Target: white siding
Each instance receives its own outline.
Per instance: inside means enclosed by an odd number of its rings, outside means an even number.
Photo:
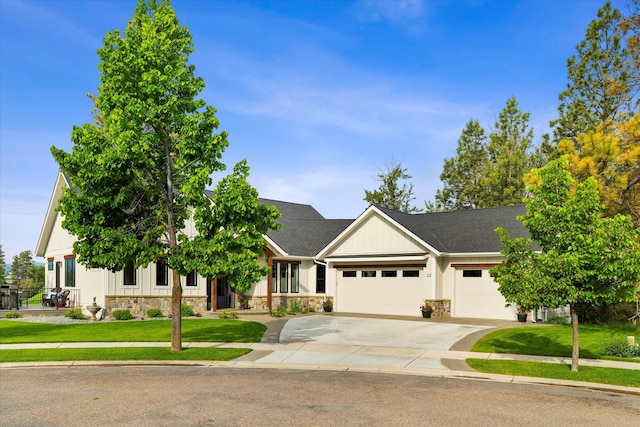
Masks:
[[[326,257],[357,255],[392,254],[412,254],[425,252],[425,248],[421,247],[415,241],[405,234],[399,229],[377,215],[372,215],[362,224],[350,232]]]

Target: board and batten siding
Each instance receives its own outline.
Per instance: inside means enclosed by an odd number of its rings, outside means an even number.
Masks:
[[[371,215],[366,221],[353,230],[346,236],[338,244],[326,257],[332,257],[347,256],[356,254],[360,255],[391,254],[396,255],[422,253],[427,249],[423,248],[401,230],[382,218],[378,215]]]

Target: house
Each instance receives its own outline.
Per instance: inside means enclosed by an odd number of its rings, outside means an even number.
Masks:
[[[505,307],[506,303],[489,274],[489,268],[502,262],[501,245],[494,229],[502,225],[513,237],[527,237],[528,233],[516,217],[526,212],[524,206],[518,206],[436,213],[408,214],[372,205],[354,220],[326,219],[310,205],[265,199],[261,203],[277,206],[281,213],[281,229],[265,234],[264,260],[272,272],[240,296],[224,278],[213,279],[194,274],[182,278],[183,302],[192,305],[196,312],[239,307],[238,296],[251,307],[262,309],[290,303],[295,299],[302,306],[320,308],[325,297],[331,297],[336,312],[420,316],[419,308],[426,298],[435,308],[434,316],[470,317],[514,320],[515,307]],[[165,263],[113,273],[100,269],[87,269],[77,261],[72,249],[75,238],[61,227],[61,218],[56,211],[62,190],[70,184],[63,174],[59,173],[35,252],[46,259],[46,287],[70,290],[68,304],[83,307],[95,300],[109,311],[125,307],[138,315],[150,308],[160,308],[167,314],[170,310],[172,278]],[[187,230],[194,230],[193,224],[187,224]]]

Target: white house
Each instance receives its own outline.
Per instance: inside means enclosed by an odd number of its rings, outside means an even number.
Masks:
[[[505,301],[487,270],[502,261],[501,245],[494,229],[502,225],[512,237],[527,237],[529,233],[515,217],[526,212],[524,206],[518,206],[420,214],[408,214],[372,205],[354,220],[326,219],[311,206],[261,198],[261,203],[273,205],[280,210],[282,228],[265,235],[264,262],[271,267],[271,273],[241,296],[253,307],[261,309],[290,303],[293,298],[303,306],[319,307],[324,297],[331,297],[336,312],[367,313],[420,316],[419,308],[426,298],[436,308],[434,316],[470,317],[514,320],[515,307],[505,307]],[[73,253],[72,246],[75,238],[62,228],[60,215],[56,212],[62,189],[70,184],[63,174],[59,173],[35,252],[47,261],[46,287],[70,290],[68,305],[84,306],[96,301],[108,310],[127,308],[137,315],[152,307],[169,313],[172,284],[167,266],[161,263],[114,273],[100,269],[85,269]],[[238,307],[237,295],[227,280],[206,278],[196,273],[182,278],[183,300],[198,312]],[[187,224],[187,231],[194,230],[193,224]]]

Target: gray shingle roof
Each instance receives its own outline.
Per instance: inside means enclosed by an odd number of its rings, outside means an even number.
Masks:
[[[515,218],[526,213],[525,205],[512,206],[419,214],[409,214],[378,206],[379,210],[440,252],[447,253],[496,253],[504,248],[494,230],[498,227],[504,227],[512,238],[529,236],[528,230]],[[314,257],[352,223],[353,219],[326,219],[314,208],[310,205],[260,198],[261,203],[274,206],[279,210],[282,216],[277,220],[282,226],[280,230],[267,232],[267,236],[286,252],[292,256]],[[207,190],[207,195],[211,197],[213,192]]]
[[[494,230],[498,227],[502,227],[506,229],[512,239],[518,237],[529,237],[528,231],[516,217],[527,213],[524,205],[514,206],[463,210],[421,214],[408,214],[377,206],[377,208],[440,252],[451,253],[467,253],[498,252],[504,248]]]
[[[277,221],[283,226],[277,231],[270,230],[266,235],[286,252],[292,255],[298,256],[313,257],[354,220],[327,220],[311,206],[302,204],[266,199],[260,199],[261,203],[274,206],[280,211],[281,216]]]
[[[269,231],[268,237],[289,254],[299,256],[312,257],[317,254],[336,237],[353,222],[353,220],[327,219],[295,219],[291,220],[283,216],[279,221],[282,225],[281,229],[277,231]]]

